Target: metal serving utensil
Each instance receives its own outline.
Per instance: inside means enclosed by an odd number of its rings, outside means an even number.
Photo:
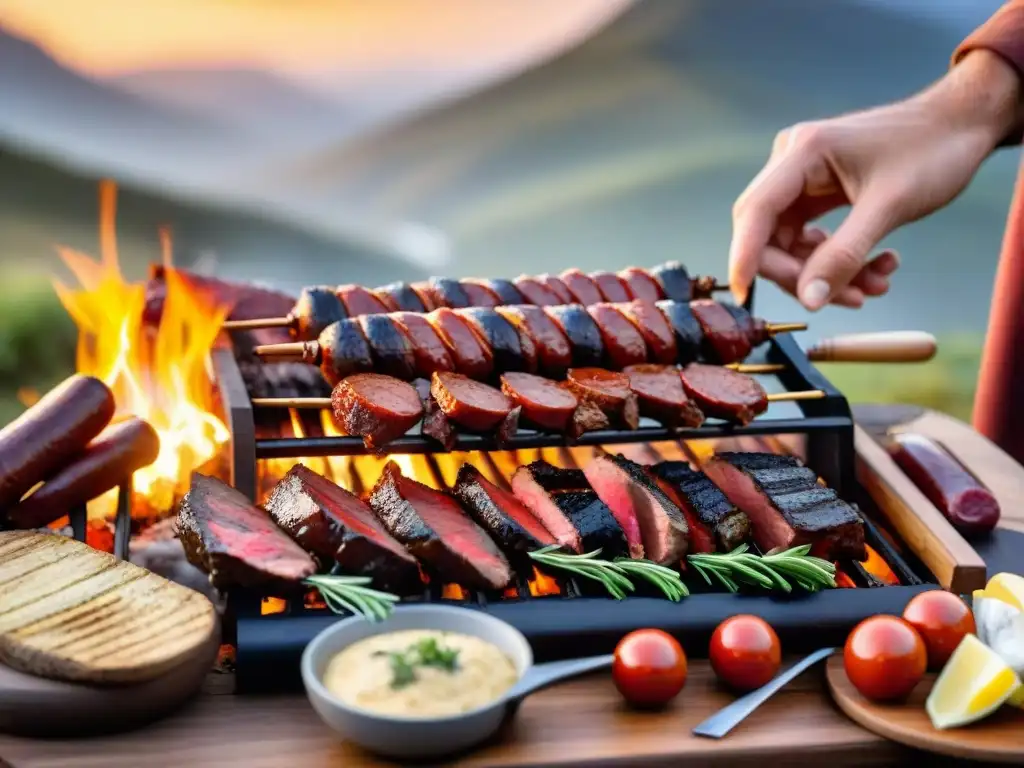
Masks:
[[[717,739],[723,737],[778,691],[806,670],[832,655],[838,649],[834,648],[824,648],[813,653],[795,664],[760,688],[736,700],[696,726],[693,730],[694,735]]]

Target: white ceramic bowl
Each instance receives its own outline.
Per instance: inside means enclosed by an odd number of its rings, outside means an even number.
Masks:
[[[305,649],[301,663],[303,681],[312,705],[327,725],[346,739],[376,753],[396,758],[430,758],[466,750],[491,736],[524,696],[561,679],[611,665],[612,655],[534,665],[532,651],[524,636],[512,626],[481,611],[449,606],[399,606],[387,620],[375,624],[358,617],[341,620],[320,633]],[[417,629],[453,632],[475,636],[499,648],[512,661],[520,680],[505,695],[491,703],[465,713],[437,718],[418,718],[381,715],[347,705],[331,695],[322,682],[329,661],[343,649],[355,642],[378,634]]]

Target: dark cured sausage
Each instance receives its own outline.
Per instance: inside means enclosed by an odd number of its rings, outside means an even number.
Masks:
[[[511,420],[518,421],[519,411],[511,399],[495,388],[456,373],[440,372],[433,375],[431,383],[431,394],[447,417],[456,423],[472,431],[488,432],[497,428],[506,432],[506,426]]]
[[[463,279],[459,281],[461,286],[469,301],[469,306],[474,307],[494,307],[502,304],[501,299],[498,294],[488,287],[481,283],[474,280]]]
[[[555,306],[562,303],[557,294],[548,287],[542,282],[535,278],[523,275],[518,278],[514,281],[514,285],[523,296],[528,303],[539,306]]]
[[[493,356],[489,348],[482,344],[472,327],[452,310],[447,308],[440,308],[428,314],[426,318],[448,349],[455,364],[456,371],[472,378],[485,379],[489,377],[494,367]]]
[[[566,335],[555,322],[546,314],[542,308],[528,305],[498,307],[494,309],[519,330],[522,344],[523,337],[527,337],[531,340],[536,352],[538,370],[542,373],[560,380],[572,363],[572,348]]]
[[[604,300],[608,302],[625,302],[632,299],[625,283],[617,276],[611,272],[603,271],[598,271],[590,273],[590,277],[597,286]]]
[[[630,387],[638,399],[640,414],[653,419],[672,429],[680,424],[691,427],[700,426],[704,420],[704,415],[685,393],[679,371],[676,367],[652,364],[627,366],[623,371],[629,378]]]
[[[438,277],[432,277],[430,280],[430,285],[433,291],[434,295],[438,297],[442,306],[446,306],[452,308],[464,308],[470,306],[470,302],[469,298],[458,281],[450,278]]]
[[[579,269],[573,268],[564,271],[559,277],[573,296],[576,303],[588,306],[603,300],[600,290],[594,281]]]
[[[693,299],[692,283],[685,266],[678,262],[667,262],[649,270],[650,274],[659,285],[666,298],[678,301],[688,302]]]
[[[411,312],[398,312],[390,315],[399,329],[404,333],[411,343],[417,375],[427,379],[436,371],[454,371],[454,363],[444,343],[423,315]]]
[[[427,282],[412,283],[410,287],[419,298],[428,312],[445,306],[430,284]]]
[[[646,362],[648,355],[646,343],[638,330],[612,304],[600,303],[586,308],[588,313],[594,321],[601,334],[607,363],[617,371],[629,366]]]
[[[107,428],[87,447],[80,457],[68,464],[23,501],[11,509],[9,518],[14,528],[37,528],[45,526],[65,515],[72,508],[98,497],[128,479],[133,472],[151,464],[157,459],[160,448],[159,436],[150,424],[143,420],[133,417]]]
[[[344,305],[349,316],[354,317],[362,315],[382,314],[389,311],[388,307],[375,295],[364,287],[356,285],[344,285],[337,288],[337,293]]]
[[[895,434],[890,451],[895,461],[934,505],[940,509],[954,527],[965,533],[983,532],[992,530],[1000,520],[1001,512],[998,502],[990,491],[984,487],[951,456],[937,444],[924,436],[913,434]]]
[[[560,303],[565,304],[572,303],[574,299],[572,294],[567,287],[558,277],[548,274],[541,274],[537,279],[550,289],[558,298]]]
[[[675,335],[665,316],[653,302],[635,300],[623,305],[619,305],[622,313],[636,328],[643,337],[648,349],[649,357],[652,362],[671,364],[676,362],[676,348]]]
[[[572,364],[579,367],[601,366],[604,357],[603,344],[600,331],[584,307],[578,304],[571,304],[543,308],[549,317],[553,320],[568,338],[572,351]]]
[[[418,295],[409,284],[402,282],[395,282],[377,288],[374,293],[381,301],[391,306],[392,311],[425,312],[426,308]]]
[[[423,415],[423,404],[415,388],[409,383],[384,375],[372,373],[351,375],[335,387],[332,393],[332,405],[336,421],[346,434],[361,437],[368,450],[378,453],[389,442],[403,435],[419,422]]]
[[[317,338],[330,325],[347,317],[346,309],[337,294],[335,288],[327,286],[314,286],[305,288],[301,291],[292,314],[296,321],[294,330],[295,338],[304,340]]]
[[[67,379],[0,431],[0,511],[17,502],[39,482],[49,477],[76,455],[107,426],[115,413],[115,401],[111,391],[104,383],[93,377],[76,375]]]
[[[742,331],[734,316],[722,305],[714,301],[705,299],[691,302],[690,308],[700,324],[704,334],[703,351],[707,360],[724,365],[744,360],[751,352],[751,342]]]
[[[695,363],[686,367],[681,373],[682,384],[686,392],[706,415],[745,425],[768,408],[767,394],[757,381],[749,376],[724,367]]]
[[[630,298],[648,301],[656,301],[664,299],[664,295],[658,283],[644,270],[634,267],[630,267],[620,271],[617,276],[624,281],[630,293]]]
[[[328,384],[333,387],[352,374],[372,371],[374,363],[369,345],[358,320],[349,318],[333,324],[320,334],[319,343],[322,362],[321,371]]]
[[[522,409],[521,416],[528,424],[543,429],[561,432],[567,428],[578,405],[578,399],[569,390],[548,379],[525,373],[509,373],[501,376],[501,388],[503,393]]]
[[[595,368],[573,368],[568,371],[565,385],[581,402],[593,404],[613,421],[621,424],[630,429],[637,429],[639,421],[639,416],[637,399],[630,387],[629,378],[626,374]]]
[[[409,340],[389,315],[363,315],[357,319],[369,345],[374,363],[374,371],[403,380],[410,380],[415,377],[416,369],[415,359],[412,346]]]
[[[481,342],[493,353],[495,369],[500,372],[509,371],[530,371],[530,361],[524,357],[519,334],[515,327],[492,308],[478,307],[455,310],[460,318],[464,319],[477,334]],[[536,370],[536,353],[531,347],[533,371]]]
[[[655,304],[662,311],[673,330],[676,344],[676,362],[685,365],[698,360],[701,356],[703,340],[703,332],[701,326],[687,303],[664,300]]]
[[[497,278],[484,280],[482,283],[500,297],[502,305],[515,305],[527,303],[521,292],[515,286],[511,281],[504,279]]]

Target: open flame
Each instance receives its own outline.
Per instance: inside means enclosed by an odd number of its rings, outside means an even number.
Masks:
[[[161,446],[158,458],[152,465],[134,473],[134,491],[145,497],[151,510],[168,511],[188,482],[191,471],[213,458],[230,437],[227,426],[213,413],[212,390],[206,368],[208,354],[231,307],[213,306],[190,290],[185,280],[171,267],[171,244],[168,232],[160,233],[167,285],[161,318],[156,329],[144,323],[146,285],[126,281],[120,270],[116,238],[116,186],[108,181],[100,185],[100,260],[62,246],[58,252],[80,285],[74,289],[54,280],[59,299],[79,329],[76,370],[103,380],[114,392],[118,415],[135,415],[148,421],[159,434]],[[113,508],[113,493],[90,504],[90,515],[109,515]]]

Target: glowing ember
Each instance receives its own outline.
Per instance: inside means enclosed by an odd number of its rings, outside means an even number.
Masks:
[[[550,576],[534,568],[533,578],[528,583],[529,590],[531,595],[537,597],[561,594],[561,590],[556,580]]]
[[[454,600],[465,600],[469,597],[464,589],[458,584],[447,584],[442,587],[441,599]]]
[[[855,588],[857,586],[849,576],[845,572],[837,571],[836,576],[836,585],[840,588]]]
[[[900,582],[898,578],[878,552],[869,546],[867,548],[868,557],[861,564],[866,571],[885,584],[892,586],[898,586]]]
[[[261,615],[272,615],[286,613],[288,606],[287,601],[283,599],[274,597],[264,597],[261,602]]]
[[[148,421],[160,435],[161,449],[156,462],[134,474],[135,492],[146,497],[152,510],[169,510],[182,489],[186,488],[191,471],[213,458],[229,438],[229,430],[213,413],[210,382],[205,363],[230,307],[212,306],[189,290],[187,283],[170,265],[170,240],[166,233],[161,234],[167,284],[161,319],[156,330],[144,323],[145,284],[127,282],[120,272],[115,232],[116,186],[108,181],[100,186],[100,233],[101,255],[99,261],[68,248],[58,248],[61,258],[81,285],[72,289],[55,280],[55,288],[62,304],[78,326],[77,371],[103,380],[114,390],[118,415],[135,415]],[[90,515],[111,515],[116,491],[90,504]]]

